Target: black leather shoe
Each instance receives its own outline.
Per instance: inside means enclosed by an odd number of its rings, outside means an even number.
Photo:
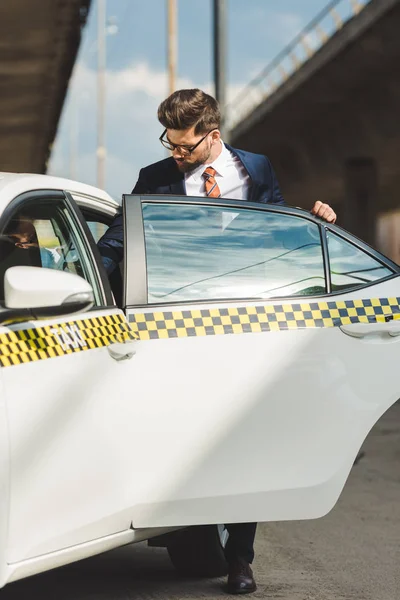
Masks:
[[[237,560],[229,565],[229,570],[227,588],[228,593],[233,594],[245,594],[254,592],[257,588],[256,583],[254,579],[252,570],[249,564],[243,560]]]

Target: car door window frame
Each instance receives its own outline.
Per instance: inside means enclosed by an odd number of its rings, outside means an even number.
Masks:
[[[325,297],[330,291],[329,263],[327,261],[327,242],[322,222],[315,218],[311,214],[296,208],[249,203],[244,206],[242,201],[223,199],[217,201],[208,201],[203,197],[173,196],[167,198],[163,195],[142,195],[128,194],[123,196],[124,237],[127,242],[124,246],[125,253],[124,268],[124,306],[132,308],[150,306],[154,308],[158,306],[176,305],[222,303],[233,303],[258,300],[253,297],[233,298],[226,298],[213,300],[205,299],[199,299],[153,303],[148,303],[148,289],[146,255],[146,251],[142,205],[150,203],[163,204],[205,205],[215,207],[252,210],[294,216],[316,224],[319,228],[320,239],[326,290],[325,294],[311,296],[290,296],[290,298],[304,299],[308,298]],[[128,220],[131,228],[128,239],[127,225]],[[280,301],[280,296],[273,299]],[[127,270],[129,264],[129,278]]]
[[[75,202],[68,194],[60,190],[42,189],[23,193],[15,197],[7,206],[1,215],[0,220],[0,230],[4,229],[6,225],[15,213],[28,203],[30,204],[36,200],[56,199],[63,201],[78,235],[78,240],[80,253],[84,254],[83,260],[90,262],[89,266],[92,273],[100,301],[90,310],[96,310],[115,305],[114,304],[111,291],[102,261],[89,229]]]
[[[114,301],[110,285],[106,271],[104,267],[102,259],[96,243],[84,216],[76,201],[68,191],[64,191],[64,196],[74,217],[81,234],[81,239],[83,240],[86,251],[86,255],[90,258],[93,270],[96,274],[96,278],[102,290],[104,303],[103,307],[115,307]]]
[[[90,240],[94,243],[96,256],[99,253],[97,245],[98,240],[95,238],[89,225],[90,222],[105,224],[108,229],[116,215],[121,213],[121,206],[118,211],[112,206],[113,210],[107,209],[106,211],[101,208],[95,208],[92,203],[88,208],[85,204],[78,204],[81,197],[74,194],[73,199],[77,204],[84,218],[85,222],[89,229],[90,233]],[[117,269],[108,276],[104,268],[102,257],[100,256],[101,266],[112,292],[114,305],[122,309],[123,305],[122,295],[123,291],[123,261],[118,265]]]
[[[336,225],[329,225],[323,224],[323,230],[324,244],[326,248],[326,260],[329,291],[330,296],[338,296],[372,286],[378,283],[384,282],[396,277],[400,274],[400,266],[387,257],[383,255],[377,250],[364,241]],[[363,252],[371,258],[385,267],[394,272],[385,277],[369,282],[362,282],[360,285],[347,288],[343,288],[339,290],[332,290],[332,279],[328,243],[328,235],[330,232],[347,243],[351,244],[356,249]]]
[[[297,208],[251,203],[246,203],[245,208],[249,210],[256,210],[295,216],[309,221],[319,226],[326,287],[326,294],[300,297],[305,300],[309,298],[324,298],[341,295],[346,292],[370,287],[378,282],[390,280],[400,274],[400,266],[389,259],[360,239],[336,225],[329,225],[309,213]],[[175,196],[167,197],[163,195],[147,195],[125,194],[123,198],[124,238],[129,241],[125,244],[124,277],[124,306],[132,308],[166,306],[172,302],[148,303],[148,288],[145,239],[142,207],[143,203],[166,204],[204,205],[231,208],[244,208],[243,202],[234,200],[220,199],[211,202],[202,197]],[[369,283],[363,283],[348,290],[332,290],[332,286],[328,242],[327,236],[330,231],[394,272],[388,276]],[[173,305],[198,304],[209,304],[210,300],[189,300],[173,301]],[[211,302],[222,303],[238,302],[238,299],[223,298]],[[273,299],[281,301],[294,298],[294,295]],[[128,216],[131,229],[128,240],[127,226]],[[240,301],[254,301],[254,298],[241,298]],[[129,264],[130,277],[126,269]]]

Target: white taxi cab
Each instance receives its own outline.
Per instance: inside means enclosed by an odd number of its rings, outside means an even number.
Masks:
[[[223,523],[319,518],[331,510],[340,495],[360,446],[376,421],[400,396],[397,370],[400,359],[400,267],[353,236],[298,209],[203,198],[164,196],[124,196],[122,207],[100,189],[52,176],[1,174],[0,187],[0,585],[128,543],[149,539],[167,545],[175,565],[184,568],[203,565],[206,572],[222,570]],[[122,210],[125,236],[125,259],[108,280],[95,243],[118,212]]]

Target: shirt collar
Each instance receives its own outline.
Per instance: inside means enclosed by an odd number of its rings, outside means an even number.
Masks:
[[[227,167],[230,154],[228,150],[221,139],[222,151],[212,164],[200,165],[200,166],[189,174],[188,173],[188,177],[191,176],[197,183],[202,177],[203,173],[207,167],[213,167],[218,174],[223,177],[227,174]]]

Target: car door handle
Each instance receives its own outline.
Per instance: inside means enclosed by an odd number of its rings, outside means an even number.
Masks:
[[[386,335],[388,338],[393,337],[400,336],[400,321],[395,321],[368,323],[357,323],[339,326],[344,333],[353,337],[360,338],[370,337],[378,335],[382,337]]]
[[[107,347],[108,351],[112,358],[118,361],[126,360],[131,358],[137,352],[135,347],[136,341],[129,341],[124,343],[116,342],[111,344]]]

